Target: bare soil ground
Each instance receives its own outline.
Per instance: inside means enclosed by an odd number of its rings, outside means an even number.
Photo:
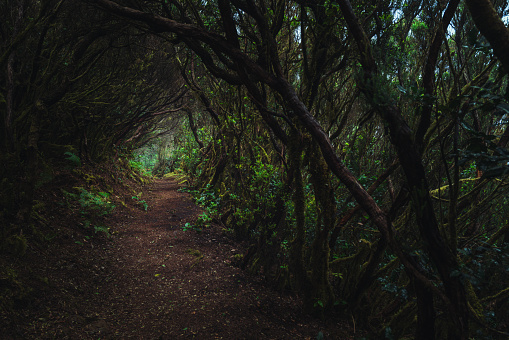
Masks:
[[[354,339],[356,334],[350,325],[334,317],[327,320],[317,320],[303,314],[299,298],[291,294],[275,290],[261,278],[250,275],[234,265],[235,255],[244,253],[242,247],[227,237],[218,225],[207,227],[200,233],[193,230],[183,230],[186,223],[194,223],[202,210],[193,203],[189,194],[178,191],[178,184],[168,180],[156,180],[144,190],[143,199],[148,203],[148,209],[117,209],[108,219],[113,236],[88,240],[77,234],[61,234],[46,248],[30,248],[26,256],[32,268],[27,273],[38,286],[17,302],[16,313],[0,315],[0,326],[4,328],[2,339],[317,339]]]

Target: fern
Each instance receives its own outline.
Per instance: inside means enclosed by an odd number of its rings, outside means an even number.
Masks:
[[[63,154],[69,157],[66,157],[66,161],[67,160],[75,167],[80,167],[81,165],[81,161],[79,157],[73,153],[68,151]]]

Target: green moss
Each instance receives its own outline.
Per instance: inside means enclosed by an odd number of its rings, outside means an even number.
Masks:
[[[201,258],[203,257],[203,255],[199,250],[195,249],[187,249],[186,252],[187,253],[196,257]]]
[[[465,288],[469,306],[471,311],[475,316],[476,320],[483,320],[483,311],[484,311],[483,307],[476,294],[472,285],[468,280],[465,285]]]

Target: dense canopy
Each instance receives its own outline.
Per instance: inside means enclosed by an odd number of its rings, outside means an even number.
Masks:
[[[34,189],[51,181],[53,169],[68,166],[69,160],[91,165],[132,153],[153,167],[153,173],[161,175],[177,170],[185,174],[199,201],[209,210],[199,228],[213,221],[249,246],[240,265],[302,296],[306,311],[322,318],[337,310],[374,334],[396,339],[411,335],[417,339],[504,339],[509,331],[509,201],[508,100],[509,32],[503,21],[508,11],[507,0],[432,1],[404,0],[351,1],[347,0],[72,0],[2,1],[1,5],[0,96],[1,120],[0,163],[3,249],[9,247],[23,225],[31,224]]]

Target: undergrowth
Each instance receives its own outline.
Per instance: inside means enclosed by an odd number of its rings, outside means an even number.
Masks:
[[[74,187],[74,193],[61,189],[66,200],[66,204],[69,209],[74,209],[73,204],[78,203],[77,209],[81,217],[81,225],[86,229],[92,229],[95,233],[102,232],[106,234],[109,238],[109,228],[102,223],[102,217],[103,217],[109,214],[115,209],[115,205],[110,200],[111,193],[101,191],[97,192],[91,192],[82,187]]]
[[[147,211],[148,203],[142,199],[142,186],[152,180],[147,173],[125,155],[110,162],[91,165],[84,165],[74,153],[66,152],[65,163],[58,168],[51,169],[51,177],[39,185],[35,193],[30,215],[31,221],[12,220],[2,228],[0,254],[0,328],[4,327],[2,321],[8,322],[22,318],[24,308],[30,306],[38,294],[48,285],[47,278],[37,276],[31,273],[37,270],[30,259],[46,256],[46,252],[54,252],[56,248],[63,248],[57,251],[73,252],[72,247],[93,247],[94,243],[110,239],[115,234],[108,223],[108,217],[118,209],[141,209]],[[9,216],[4,213],[4,220]]]
[[[195,190],[188,188],[182,189],[192,194],[197,204],[205,208],[205,212],[199,215],[194,225],[187,223],[183,228],[184,231],[190,230],[199,231],[203,230],[204,227],[209,227],[212,222],[218,219],[221,206],[221,196],[218,195],[217,191],[213,189],[209,184],[204,189],[200,190]]]

